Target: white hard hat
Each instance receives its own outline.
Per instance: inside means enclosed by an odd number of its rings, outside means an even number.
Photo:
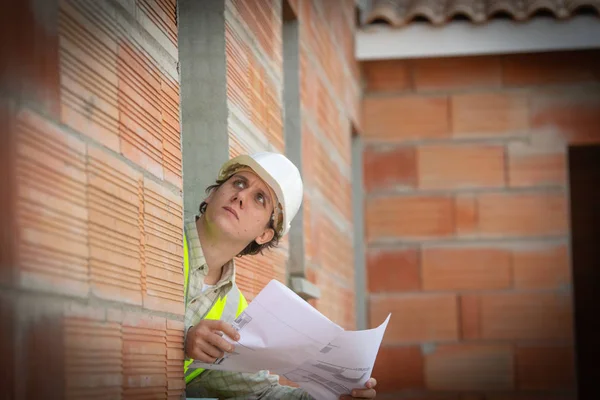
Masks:
[[[231,174],[230,167],[237,164],[249,167],[264,181],[268,184],[275,193],[278,201],[283,208],[283,222],[279,232],[282,237],[289,231],[291,222],[297,213],[301,205],[303,198],[303,183],[298,168],[287,158],[281,154],[269,152],[260,152],[250,155],[240,155],[230,160],[223,165],[219,173],[219,179],[225,179],[229,178],[228,174]]]

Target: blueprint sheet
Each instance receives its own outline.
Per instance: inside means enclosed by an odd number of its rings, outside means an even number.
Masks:
[[[281,375],[297,383],[316,399],[336,399],[343,394],[349,394],[353,388],[362,388],[371,375],[372,369],[390,316],[377,328],[360,331],[346,331],[328,319],[280,282],[272,280],[258,295],[235,321],[232,326],[240,333],[240,341],[234,342],[236,350],[211,364],[194,362],[193,367],[200,368],[246,372],[254,372],[265,370]]]

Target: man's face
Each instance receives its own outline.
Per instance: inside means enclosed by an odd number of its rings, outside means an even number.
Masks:
[[[249,243],[255,240],[260,245],[268,242],[274,237],[274,231],[268,227],[277,199],[271,188],[250,169],[243,169],[233,175],[217,189],[210,194],[206,201],[208,205],[205,213],[206,221],[228,236]]]

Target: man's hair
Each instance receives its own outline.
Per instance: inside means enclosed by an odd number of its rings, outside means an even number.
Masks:
[[[270,241],[261,245],[254,240],[243,249],[236,257],[241,257],[247,255],[251,255],[262,254],[263,250],[276,247],[278,244],[281,237],[276,227],[276,224],[273,213],[269,219],[268,227],[274,231],[274,236]],[[219,188],[233,176],[243,165],[235,164],[225,170],[223,175],[218,178],[215,184],[211,185],[206,188],[206,194],[209,194]],[[200,215],[204,214],[208,205],[204,200],[199,207],[199,211]],[[198,220],[199,216],[195,218]]]

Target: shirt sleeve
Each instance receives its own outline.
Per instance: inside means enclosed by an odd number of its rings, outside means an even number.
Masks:
[[[269,375],[268,371],[261,371],[254,374],[226,371],[206,370],[197,378],[186,385],[186,395],[189,397],[217,397],[221,399],[237,400],[246,399],[305,400],[314,400],[312,396],[300,389],[287,386],[280,385],[278,375]]]

